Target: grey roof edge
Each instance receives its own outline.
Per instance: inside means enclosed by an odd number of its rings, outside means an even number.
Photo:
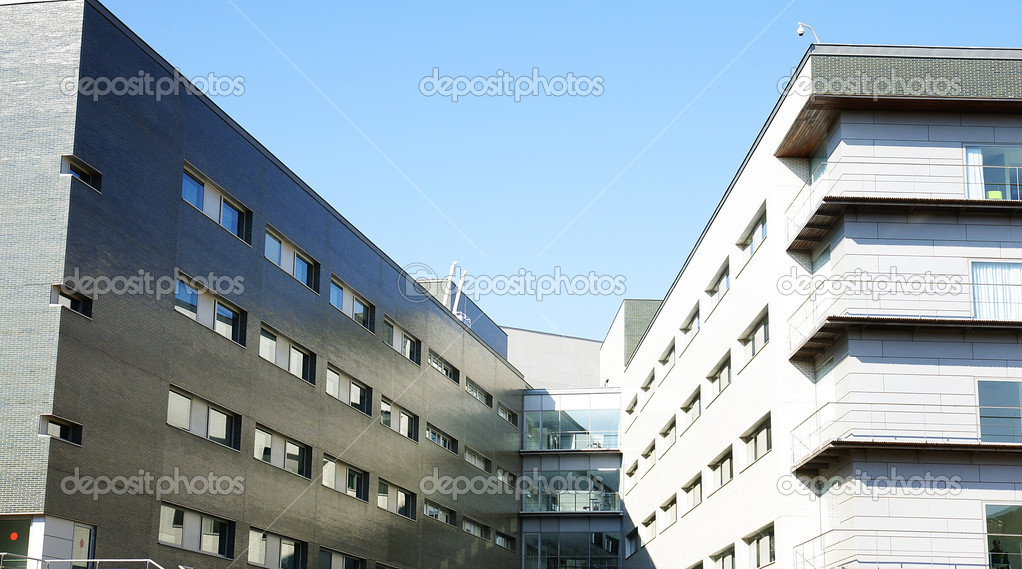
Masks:
[[[824,44],[812,44],[811,49],[815,55],[830,55],[876,57],[905,57],[928,58],[968,59],[1005,59],[1022,60],[1022,48],[966,47],[938,46],[845,44]]]
[[[417,283],[411,276],[379,247],[352,224],[293,171],[235,120],[196,87],[188,90],[267,159],[301,188],[383,260],[412,283]],[[67,1],[80,1],[91,6],[159,65],[172,73],[177,69],[98,0],[28,0],[21,4]],[[524,375],[474,331],[431,295],[426,295],[431,302],[443,309],[446,314],[524,381]],[[181,77],[189,86],[194,87],[186,77]]]
[[[747,166],[788,95],[793,84],[790,80],[779,97],[754,141],[724,193],[697,239],[679,271],[646,329],[638,341],[633,351],[625,362],[625,371],[627,371],[635,355],[642,346],[649,332],[657,320],[664,306],[678,284],[682,275],[688,266],[723,206],[728,197]],[[819,44],[811,44],[790,76],[795,77],[799,75]]]
[[[512,330],[531,333],[568,339],[578,340],[582,341],[600,344],[602,340],[599,340],[577,336],[549,332],[518,327],[499,325],[502,330]]]

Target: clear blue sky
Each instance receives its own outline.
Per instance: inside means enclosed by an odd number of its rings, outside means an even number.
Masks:
[[[800,59],[811,41],[794,33],[798,19],[813,25],[825,43],[1022,46],[1017,25],[1022,9],[1018,2],[881,1],[634,2],[292,2],[240,0],[106,1],[107,6],[185,75],[244,76],[245,94],[213,99],[402,266],[420,262],[443,274],[454,259],[476,275],[550,274],[559,266],[563,274],[625,275],[628,298],[662,298],[778,97],[777,83]],[[487,296],[479,303],[500,324],[602,339],[623,296]],[[465,97],[458,100],[419,94],[419,81],[436,67],[447,76],[529,75],[535,66],[546,77],[567,75],[602,77],[604,91],[599,97]]]

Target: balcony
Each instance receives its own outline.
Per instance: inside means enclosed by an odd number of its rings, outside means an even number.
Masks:
[[[789,251],[809,251],[824,238],[846,211],[951,211],[965,213],[998,213],[1013,215],[1022,212],[1022,168],[1003,166],[970,166],[952,164],[838,161],[820,163],[810,175],[810,181],[802,187],[786,211],[786,234]]]
[[[599,513],[618,514],[622,512],[620,495],[616,492],[609,492],[595,491],[591,492],[571,490],[567,491],[546,491],[539,493],[529,494],[523,497],[522,514],[540,514],[544,513],[563,514],[569,513],[576,514],[590,514]]]
[[[795,547],[793,553],[795,569],[967,569],[991,569],[991,555],[987,550],[988,535],[984,533],[900,530],[882,530],[850,529],[846,530],[833,530]],[[1005,557],[1012,567],[1019,567],[1022,562],[1018,553],[1006,553]],[[1022,536],[997,536],[1001,540],[1016,539]]]
[[[973,452],[1022,452],[1022,408],[1011,406],[989,406],[923,403],[863,402],[840,401],[827,403],[792,430],[792,462],[795,473],[813,475],[823,471],[853,449],[899,448],[961,450]]]
[[[792,294],[807,293],[807,298],[788,319],[790,359],[811,361],[852,327],[887,327],[972,329],[977,328],[1017,331],[1022,325],[1022,283],[1004,282],[974,282],[966,275],[919,273],[878,273],[857,272],[833,277],[807,277],[804,283],[791,285],[808,289],[786,291]]]
[[[526,433],[525,442],[522,452],[541,451],[555,451],[559,452],[570,451],[617,451],[619,447],[619,435],[617,431],[544,431],[540,433]]]

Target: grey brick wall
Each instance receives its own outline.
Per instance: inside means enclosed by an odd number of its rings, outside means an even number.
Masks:
[[[438,467],[441,475],[475,476],[483,473],[424,438],[425,423],[433,423],[504,468],[520,473],[520,432],[430,366],[413,364],[328,304],[329,275],[334,272],[375,305],[378,329],[385,314],[422,340],[424,355],[432,348],[519,415],[525,381],[501,356],[435,302],[409,302],[399,291],[399,271],[392,261],[216,108],[197,96],[183,94],[157,102],[152,96],[108,96],[81,99],[61,115],[42,108],[47,136],[28,142],[5,128],[0,137],[5,161],[37,147],[44,165],[72,147],[75,154],[104,174],[101,195],[82,186],[55,188],[51,199],[2,226],[29,246],[2,271],[3,280],[21,279],[43,292],[58,275],[131,276],[142,270],[157,276],[173,276],[176,267],[191,275],[244,276],[245,292],[226,296],[249,314],[245,348],[174,312],[172,297],[107,294],[96,300],[91,320],[49,308],[40,296],[40,318],[24,319],[35,298],[18,300],[24,308],[4,313],[4,428],[18,427],[52,405],[53,412],[84,425],[82,447],[56,441],[27,453],[11,448],[0,479],[22,485],[4,493],[0,513],[39,511],[97,526],[97,557],[151,557],[165,566],[228,567],[231,561],[157,544],[160,503],[152,496],[91,496],[64,493],[60,483],[76,470],[87,476],[129,476],[139,473],[244,476],[246,492],[241,496],[175,495],[164,500],[237,522],[236,553],[243,563],[249,526],[309,542],[309,567],[315,567],[320,546],[400,568],[519,567],[520,556],[423,516],[419,482]],[[81,76],[168,76],[171,69],[101,7],[87,1],[82,21]],[[166,425],[167,392],[171,384],[242,415],[241,451],[235,451]],[[374,493],[367,504],[326,488],[318,482],[324,452],[370,472],[372,492],[380,477],[419,494],[417,523],[376,508]],[[254,212],[252,246],[240,241],[179,198],[185,160]],[[313,481],[308,481],[252,458],[256,422],[313,447]],[[258,357],[259,322],[264,321],[317,354],[317,385],[310,385]],[[318,295],[263,258],[263,235],[269,223],[323,264]],[[455,501],[440,495],[435,500],[492,528],[511,535],[518,533],[518,503],[512,496],[465,496]],[[74,20],[52,10],[83,11],[82,2],[21,6],[25,19],[3,23],[24,36],[20,44],[4,34],[4,62],[21,56],[29,37],[39,44],[38,22],[49,21],[76,37]],[[330,362],[373,388],[372,420],[324,394],[326,364]],[[381,395],[420,415],[420,442],[412,442],[379,424]],[[28,353],[46,369],[35,381],[30,366],[7,355],[7,333],[21,326],[32,333],[13,354]],[[20,419],[6,417],[11,393],[46,402]],[[47,89],[51,76],[64,76],[64,63],[51,70],[32,58],[22,64]],[[56,168],[14,161],[11,167],[57,184]],[[41,194],[3,179],[5,200],[16,195],[15,206]],[[24,95],[22,106],[0,102],[4,114],[40,107],[38,88]],[[54,210],[62,212],[52,226],[26,226],[25,219],[43,219]],[[59,39],[54,58],[62,61],[73,40]],[[22,491],[29,484],[41,489],[44,479],[48,491],[44,505],[39,491]],[[51,115],[65,116],[64,130],[55,129]],[[35,495],[30,504],[8,507],[8,502]]]
[[[3,269],[0,273],[0,511],[7,513],[42,512],[49,440],[39,436],[40,414],[51,413],[61,308],[49,307],[51,285],[62,281],[69,194],[87,191],[60,173],[60,155],[71,152],[75,117],[75,98],[61,92],[61,79],[76,75],[79,54],[82,5],[79,1],[25,5],[0,5],[0,126],[0,229],[3,248]]]

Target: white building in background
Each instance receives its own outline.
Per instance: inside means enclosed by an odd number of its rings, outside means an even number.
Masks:
[[[601,341],[504,326],[501,329],[508,335],[508,358],[533,386],[550,389],[591,388],[603,386],[599,374]]]
[[[603,347],[601,376],[622,391],[622,489],[625,514],[624,568],[643,568],[870,567],[1022,567],[1022,225],[1022,50],[814,45],[801,62],[699,240],[633,350],[625,350],[621,313]]]

